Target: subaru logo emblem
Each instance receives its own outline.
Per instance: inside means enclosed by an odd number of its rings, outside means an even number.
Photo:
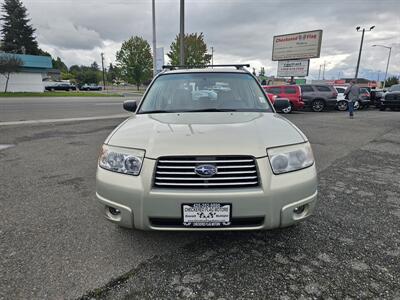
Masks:
[[[211,177],[217,174],[217,167],[213,165],[200,165],[195,168],[195,173],[200,176],[203,177]]]

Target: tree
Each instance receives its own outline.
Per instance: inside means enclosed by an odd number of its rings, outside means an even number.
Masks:
[[[211,60],[211,55],[207,53],[207,46],[205,42],[203,33],[193,33],[191,34],[185,34],[184,39],[184,47],[185,53],[184,58],[184,65],[191,67],[208,65]],[[171,44],[170,51],[167,55],[169,57],[171,65],[180,65],[180,40],[178,34],[175,39]]]
[[[69,72],[74,74],[75,72],[75,74],[81,71],[81,67],[78,65],[73,65],[69,68]]]
[[[57,59],[52,59],[53,68],[57,69],[64,73],[66,73],[68,72],[68,68],[64,62],[62,61],[60,57],[57,57]]]
[[[20,59],[13,55],[4,55],[0,56],[0,74],[2,74],[6,79],[5,89],[4,92],[7,92],[10,75],[10,74],[18,72],[20,67],[22,66],[22,62]]]
[[[262,67],[261,68],[259,75],[260,76],[265,76],[265,69],[266,68]]]
[[[141,37],[135,36],[124,42],[123,43],[120,51],[117,51],[116,57],[117,65],[120,71],[121,77],[125,80],[130,83],[134,83],[138,90],[142,83],[150,79],[152,75],[152,60],[151,49],[149,43]]]
[[[118,68],[111,63],[110,64],[107,71],[107,80],[108,82],[112,82],[116,80],[117,80],[118,76],[118,72],[119,72]]]
[[[5,52],[9,52],[23,54],[39,55],[40,53],[36,39],[34,35],[35,29],[29,24],[30,20],[28,18],[27,11],[20,0],[5,0],[2,5],[3,15],[0,19],[3,22],[3,26],[1,30],[2,35],[1,44],[1,50]]]
[[[90,68],[95,71],[98,71],[99,70],[99,66],[95,60],[91,65]]]
[[[394,76],[387,78],[387,80],[385,82],[385,87],[389,87],[395,84],[399,84],[399,79],[395,76]]]

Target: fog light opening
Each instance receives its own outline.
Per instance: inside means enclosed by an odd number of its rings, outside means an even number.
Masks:
[[[306,212],[308,204],[304,204],[306,205],[302,205],[294,208],[293,212],[297,215],[302,215]]]
[[[111,215],[116,216],[120,215],[121,213],[121,211],[113,207],[108,207],[108,209]]]

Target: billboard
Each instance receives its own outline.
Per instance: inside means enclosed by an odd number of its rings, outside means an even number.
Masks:
[[[311,31],[275,36],[273,37],[273,41],[272,60],[275,61],[284,60],[317,58],[320,57],[321,44],[322,40],[322,30],[314,30],[316,31]]]
[[[303,77],[308,76],[309,68],[309,60],[283,60],[278,62],[278,66],[277,75],[279,77],[292,77],[290,76]]]

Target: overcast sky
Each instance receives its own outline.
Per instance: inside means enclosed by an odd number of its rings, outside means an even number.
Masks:
[[[360,43],[361,33],[355,31],[356,25],[367,28],[376,25],[374,31],[366,32],[359,76],[377,80],[379,70],[383,79],[388,55],[388,49],[371,46],[375,43],[393,47],[389,73],[400,76],[400,0],[256,0],[185,0],[185,29],[186,33],[203,32],[208,46],[214,46],[214,63],[249,63],[258,69],[264,66],[268,75],[276,75],[277,62],[271,61],[272,39],[274,35],[319,29],[323,30],[321,58],[311,60],[310,76],[317,78],[320,66],[326,61],[326,78],[354,76],[355,69]],[[22,0],[29,12],[40,46],[55,56],[60,56],[69,66],[73,64],[89,64],[95,61],[100,62],[100,53],[104,51],[107,64],[114,61],[116,52],[123,41],[134,35],[142,36],[152,44],[151,9],[151,0]],[[163,47],[168,53],[170,44],[179,30],[179,0],[156,0],[156,15],[157,47]]]

